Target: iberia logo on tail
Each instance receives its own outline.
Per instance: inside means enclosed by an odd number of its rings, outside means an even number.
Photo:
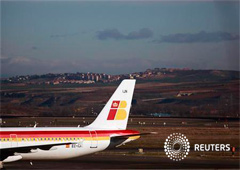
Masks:
[[[125,109],[127,106],[127,102],[125,101],[113,101],[111,107],[111,108],[109,112],[107,120],[124,120],[126,118],[127,114]]]

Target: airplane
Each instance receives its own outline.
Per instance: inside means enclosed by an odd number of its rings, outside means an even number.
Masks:
[[[135,86],[136,80],[132,79],[124,79],[121,83],[95,120],[90,125],[83,127],[24,127],[0,128],[0,164],[2,168],[4,163],[12,162],[20,160],[54,160],[67,159],[86,155],[105,150],[106,149],[120,146],[124,144],[140,138],[141,134],[137,131],[131,130],[126,130],[133,94]]]

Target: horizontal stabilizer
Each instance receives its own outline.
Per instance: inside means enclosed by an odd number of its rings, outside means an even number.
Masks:
[[[133,136],[138,136],[151,135],[155,135],[159,133],[156,132],[150,132],[146,133],[132,134],[128,135],[116,136],[110,137],[113,138],[118,138],[121,139],[119,138],[126,139]]]

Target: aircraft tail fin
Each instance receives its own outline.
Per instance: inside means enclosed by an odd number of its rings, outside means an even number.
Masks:
[[[127,80],[123,80],[114,93],[102,110],[96,119],[88,126],[85,128],[96,129],[102,129],[121,130],[125,130],[127,126],[128,119],[132,100],[135,84],[136,80],[132,79],[125,79]]]

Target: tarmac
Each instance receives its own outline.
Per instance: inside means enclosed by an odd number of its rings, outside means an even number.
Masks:
[[[91,155],[85,156],[73,159],[63,160],[41,161],[34,161],[30,163],[30,161],[21,161],[4,164],[6,170],[23,169],[29,169],[35,170],[33,169],[44,170],[49,169],[53,170],[66,169],[64,170],[71,169],[239,169],[239,159],[232,160],[224,159],[226,160],[221,159],[217,160],[207,159],[197,159],[187,158],[181,161],[175,162],[167,158],[157,157],[152,157],[141,155],[137,156],[121,155],[102,155],[95,154]]]

